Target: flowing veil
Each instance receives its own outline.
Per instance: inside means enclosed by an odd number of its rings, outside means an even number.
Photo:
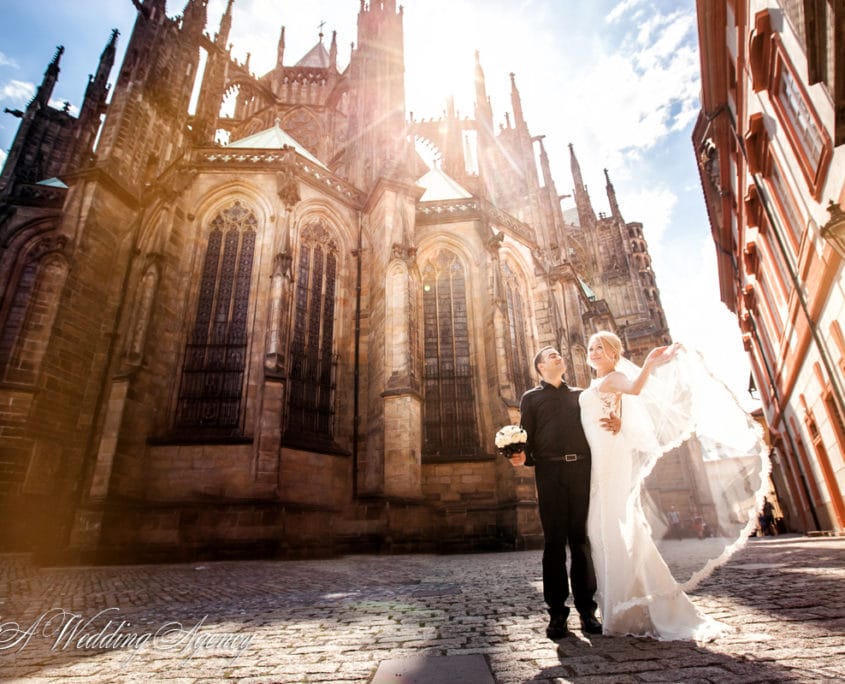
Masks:
[[[648,523],[653,538],[676,580],[686,592],[691,590],[745,544],[756,525],[756,515],[767,489],[770,464],[760,425],[744,410],[730,390],[709,371],[700,353],[680,347],[671,361],[653,370],[639,396],[623,395],[623,430],[633,455],[629,505],[640,509]],[[615,368],[633,380],[641,368],[622,358]]]

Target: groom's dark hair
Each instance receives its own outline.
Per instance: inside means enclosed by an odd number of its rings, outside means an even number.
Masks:
[[[533,361],[534,367],[539,376],[540,372],[539,365],[543,360],[543,357],[546,352],[551,350],[555,350],[555,347],[551,346],[545,346],[537,352],[535,356]]]

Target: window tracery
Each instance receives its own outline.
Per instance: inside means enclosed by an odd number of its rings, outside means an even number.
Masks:
[[[60,297],[68,271],[67,261],[61,253],[56,251],[49,240],[45,240],[34,249],[31,259],[21,272],[12,303],[7,315],[0,338],[0,368],[6,381],[30,384],[35,382],[43,360],[58,310]]]
[[[286,436],[293,439],[330,440],[333,432],[335,381],[337,358],[333,351],[333,345],[338,263],[338,245],[321,221],[308,226],[303,230],[298,258],[294,299],[294,321],[290,352],[289,395]]]
[[[194,325],[186,346],[175,424],[180,428],[206,428],[236,433],[239,427],[242,413],[243,387],[247,350],[247,333],[246,326],[256,234],[257,221],[253,212],[237,201],[231,207],[220,212],[211,223],[201,280]]]
[[[423,455],[428,458],[451,458],[475,455],[479,445],[475,414],[475,405],[470,358],[465,269],[457,256],[446,249],[425,265],[422,275],[423,288],[424,362],[424,418]]]
[[[504,263],[502,270],[506,301],[508,322],[508,343],[506,351],[510,376],[514,386],[515,398],[518,399],[532,386],[530,374],[530,366],[527,342],[525,333],[524,322],[529,319],[525,310],[520,283],[508,263]]]

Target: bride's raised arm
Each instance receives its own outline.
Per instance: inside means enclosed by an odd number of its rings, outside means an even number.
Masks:
[[[621,372],[613,371],[604,377],[598,388],[602,392],[612,392],[637,395],[641,392],[650,374],[653,369],[670,361],[675,355],[679,347],[678,343],[666,346],[658,347],[652,350],[645,359],[643,366],[635,378],[630,378]]]

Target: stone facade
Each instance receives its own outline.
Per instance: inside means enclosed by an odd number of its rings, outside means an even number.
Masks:
[[[357,46],[346,69],[339,70],[335,38],[327,51],[322,40],[294,66],[284,66],[284,31],[276,68],[259,79],[232,58],[227,45],[232,16],[230,2],[214,40],[205,35],[205,2],[189,0],[181,17],[167,18],[163,0],[143,0],[109,105],[104,96],[116,37],[109,42],[79,119],[57,116],[46,104],[60,67],[57,54],[23,120],[0,185],[0,373],[0,483],[4,521],[2,550],[36,550],[47,558],[112,561],[258,555],[316,555],[359,550],[460,550],[533,546],[542,538],[532,476],[497,456],[492,439],[499,426],[519,420],[519,396],[535,382],[531,359],[538,348],[552,343],[568,356],[570,382],[587,384],[586,339],[599,328],[619,330],[635,357],[669,338],[640,224],[624,222],[608,176],[611,216],[595,216],[572,151],[578,218],[564,216],[542,141],[528,131],[512,76],[513,119],[496,135],[480,62],[476,64],[476,117],[458,121],[452,106],[441,121],[417,121],[404,117],[403,13],[391,0],[361,5]],[[65,133],[34,162],[33,137],[48,117],[61,121]],[[440,151],[441,166],[429,172],[415,151],[414,139],[425,138]],[[475,131],[477,168],[464,157],[465,130]],[[221,103],[229,92],[238,93],[233,116],[221,116]],[[106,116],[95,149],[90,112]],[[195,115],[187,109],[195,79],[202,78]],[[198,75],[200,49],[208,54],[205,70]]]

